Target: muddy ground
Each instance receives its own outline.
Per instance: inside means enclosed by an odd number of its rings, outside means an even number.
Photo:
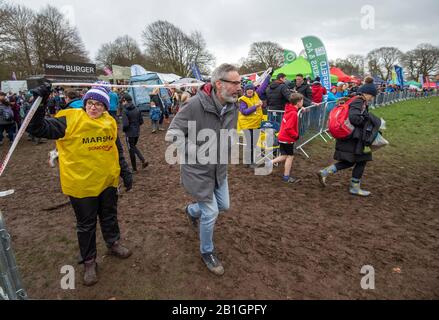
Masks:
[[[410,163],[394,154],[391,148],[376,153],[374,162],[367,167],[363,186],[374,194],[368,200],[348,195],[349,172],[342,172],[330,178],[328,187],[324,190],[316,180],[315,171],[332,162],[333,144],[316,140],[307,148],[312,159],[297,155],[293,172],[303,180],[297,185],[286,185],[280,181],[281,168],[277,168],[272,176],[260,177],[241,165],[230,167],[229,180],[232,210],[220,216],[215,233],[215,245],[227,271],[221,279],[209,273],[200,259],[198,238],[190,228],[184,215],[183,208],[191,199],[179,185],[179,167],[167,165],[164,159],[164,131],[152,136],[148,122],[143,128],[139,145],[151,166],[135,175],[135,187],[131,192],[121,194],[119,201],[119,219],[125,244],[134,250],[133,256],[124,262],[105,255],[105,246],[98,232],[99,283],[90,289],[81,285],[82,267],[76,264],[78,254],[74,214],[65,196],[60,193],[58,170],[48,167],[48,151],[55,147],[52,141],[36,146],[24,138],[0,182],[1,191],[14,187],[15,195],[0,199],[0,206],[13,239],[13,243],[25,287],[30,298],[39,299],[336,299],[439,299],[439,199],[439,163],[422,162],[422,157]],[[76,268],[76,290],[65,291],[60,288],[61,268],[66,264]],[[376,274],[376,288],[372,292],[361,289],[361,268],[366,265],[374,266]],[[4,155],[7,142],[1,148]]]

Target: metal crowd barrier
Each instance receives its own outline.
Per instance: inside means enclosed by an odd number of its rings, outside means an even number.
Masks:
[[[320,136],[326,143],[327,141],[323,135],[327,120],[327,116],[326,112],[327,108],[327,103],[321,103],[321,104],[309,106],[300,110],[298,115],[299,121],[299,139],[296,143],[296,149],[301,151],[307,158],[309,158],[308,154],[304,151],[303,147],[310,142],[316,138]]]
[[[300,150],[309,159],[309,155],[304,151],[303,147],[319,136],[326,142],[328,142],[324,135],[332,139],[328,132],[328,119],[330,111],[334,108],[337,102],[329,102],[303,109],[299,113],[300,140],[295,144],[297,145],[296,149]],[[426,97],[439,96],[439,92],[438,90],[422,93],[404,90],[404,91],[389,93],[379,93],[370,105],[372,109],[411,99]]]
[[[11,235],[7,232],[2,215],[0,211],[0,300],[27,300],[27,294],[23,286],[16,262],[16,260],[11,245]]]
[[[336,106],[337,101],[330,102],[324,103],[318,105],[314,105],[306,108],[302,108],[299,112],[299,139],[296,143],[296,149],[301,151],[309,159],[309,155],[305,152],[304,147],[313,140],[318,137],[321,137],[326,143],[328,138],[333,139],[328,132],[328,119],[330,111]],[[379,93],[370,104],[369,107],[373,109],[389,105],[394,103],[411,99],[435,96],[439,96],[438,90],[429,92],[422,93],[404,90],[406,91],[387,93]],[[279,123],[279,128],[285,111],[272,111],[268,110],[268,120]]]

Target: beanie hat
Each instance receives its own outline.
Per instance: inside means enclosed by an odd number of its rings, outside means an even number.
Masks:
[[[108,110],[110,106],[109,89],[105,87],[96,86],[91,89],[85,94],[83,98],[84,106],[86,105],[88,99],[89,100],[90,99],[98,101],[104,104],[107,110]]]
[[[255,88],[253,84],[251,83],[249,83],[245,85],[244,89],[245,93],[247,90],[255,90]]]
[[[358,89],[358,93],[369,94],[375,97],[377,96],[377,90],[374,84],[372,83],[368,83],[362,86]]]
[[[132,100],[132,98],[130,94],[126,93],[123,97],[123,101],[124,100],[128,102],[131,102]]]

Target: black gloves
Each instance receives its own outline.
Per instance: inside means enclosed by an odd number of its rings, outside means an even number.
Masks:
[[[52,87],[50,82],[48,80],[44,80],[44,83],[41,85],[29,91],[35,96],[33,97],[42,97],[43,99],[47,99],[52,91]]]

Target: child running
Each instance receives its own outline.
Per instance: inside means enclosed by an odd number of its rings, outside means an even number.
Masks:
[[[304,98],[302,94],[297,93],[293,93],[290,98],[290,103],[285,104],[285,114],[281,123],[281,128],[278,137],[280,148],[280,156],[273,160],[271,164],[285,162],[285,167],[284,174],[281,180],[286,183],[296,183],[301,180],[290,175],[294,158],[295,142],[299,139],[298,116],[299,109],[303,107]]]

